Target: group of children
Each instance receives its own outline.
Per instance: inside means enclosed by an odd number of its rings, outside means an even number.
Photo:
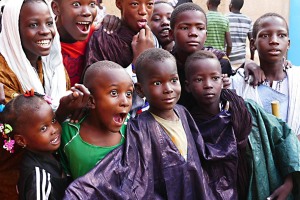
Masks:
[[[300,131],[297,109],[299,98],[297,84],[293,77],[300,73],[296,67],[283,71],[283,60],[289,44],[287,23],[279,14],[265,14],[254,23],[252,47],[258,51],[262,69],[267,78],[266,83],[253,90],[256,95],[267,95],[260,87],[273,87],[282,101],[282,121],[268,113],[257,104],[267,105],[254,98],[245,101],[237,95],[246,96],[239,92],[250,92],[250,86],[238,77],[241,72],[233,77],[233,87],[238,94],[222,87],[226,82],[223,73],[232,75],[230,64],[224,52],[205,47],[207,18],[204,11],[194,3],[182,4],[174,9],[165,3],[142,0],[132,3],[128,0],[116,0],[116,6],[121,10],[121,27],[109,35],[101,27],[93,32],[92,23],[95,17],[95,0],[68,1],[54,0],[52,4],[62,48],[55,48],[55,25],[48,2],[41,0],[18,0],[19,11],[11,2],[4,10],[3,19],[8,19],[8,12],[16,12],[14,22],[17,30],[9,29],[8,22],[2,21],[1,41],[11,33],[18,32],[13,37],[18,40],[19,53],[31,68],[27,73],[37,75],[34,83],[19,76],[24,70],[12,61],[18,54],[9,55],[9,46],[1,44],[0,52],[3,57],[0,76],[4,89],[0,88],[0,98],[5,92],[6,104],[0,116],[3,145],[7,152],[1,150],[1,187],[1,199],[17,199],[7,191],[18,181],[19,199],[150,199],[267,199],[296,199],[299,191],[300,144],[296,136]],[[71,93],[66,96],[57,93],[55,100],[61,102],[55,113],[50,105],[54,103],[49,96],[53,82],[48,64],[61,52],[72,84]],[[134,118],[130,118],[130,111],[137,98],[134,93],[148,102],[150,108]],[[63,91],[69,88],[67,75],[55,83],[64,85]],[[126,70],[128,66],[131,71],[136,73],[137,79],[135,84]],[[156,38],[165,49],[153,48]],[[14,179],[8,184],[10,173],[10,168],[14,170]],[[12,74],[17,78],[7,80]],[[71,114],[71,120],[63,121]],[[82,79],[83,85],[77,84]],[[7,69],[2,68],[6,62]],[[160,19],[161,25],[156,24]]]

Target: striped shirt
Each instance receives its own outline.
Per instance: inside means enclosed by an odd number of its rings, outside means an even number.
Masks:
[[[240,13],[233,13],[231,12],[226,15],[227,19],[228,17],[230,27],[230,31],[232,42],[232,50],[230,55],[229,58],[233,65],[234,64],[240,64],[244,62],[245,61],[246,53],[246,42],[248,35],[249,31],[251,34],[252,30],[252,23],[251,19],[244,15]]]
[[[229,32],[229,22],[227,18],[220,13],[216,11],[208,11],[206,15],[207,17],[207,38],[205,44],[205,46],[210,46],[216,49],[224,51],[225,49],[225,33],[228,32]]]

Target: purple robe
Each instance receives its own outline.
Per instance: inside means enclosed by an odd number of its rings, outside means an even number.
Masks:
[[[202,166],[202,162],[209,162],[215,158],[223,155],[223,152],[214,151],[204,146],[202,137],[197,127],[188,111],[180,105],[176,105],[174,109],[182,122],[188,142],[188,150],[187,161],[183,158],[174,144],[161,126],[155,120],[151,114],[147,111],[139,115],[136,119],[132,119],[128,122],[127,129],[126,140],[125,144],[116,149],[109,154],[93,169],[86,175],[75,180],[66,190],[65,199],[167,199],[185,199],[194,200],[192,199],[210,200],[217,199],[212,192],[207,182],[207,175]]]

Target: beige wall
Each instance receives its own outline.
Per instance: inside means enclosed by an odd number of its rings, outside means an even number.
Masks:
[[[275,12],[285,17],[288,22],[289,10],[289,0],[285,1],[281,0],[245,0],[244,6],[243,7],[241,11],[245,14],[249,16],[254,22],[258,17],[267,12]],[[115,4],[115,0],[103,0],[104,4],[105,5],[107,9],[107,13],[112,14],[119,16],[120,14],[119,10],[116,8]],[[221,4],[219,7],[219,11],[225,14],[225,13],[229,12],[228,7],[230,0],[221,0]],[[199,4],[203,9],[207,10],[206,5],[206,0],[194,0],[193,2]]]

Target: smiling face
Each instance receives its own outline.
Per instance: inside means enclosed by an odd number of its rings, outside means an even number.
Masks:
[[[290,40],[288,36],[288,32],[286,24],[283,19],[275,16],[268,16],[270,17],[263,18],[258,27],[257,37],[253,39],[251,43],[252,48],[257,49],[261,63],[264,64],[279,62],[282,62],[283,57],[285,56],[290,44]]]
[[[96,0],[57,0],[52,2],[52,6],[53,12],[58,16],[57,23],[57,27],[60,35],[61,41],[65,42],[69,42],[82,41],[87,39],[92,23],[95,18],[97,13],[96,6]]]
[[[22,7],[20,12],[19,23],[20,35],[22,46],[28,60],[36,62],[39,56],[46,56],[50,53],[50,49],[53,39],[55,35],[55,30],[53,25],[54,21],[50,14],[48,7],[45,2],[42,1],[38,2],[30,2],[24,3]]]
[[[152,0],[116,0],[116,6],[120,9],[121,13],[121,18],[124,23],[132,30],[135,32],[139,32],[140,29],[144,28],[149,21],[151,16],[153,12],[153,7],[154,1]]]
[[[97,71],[97,74],[95,73],[94,77],[102,77],[100,78],[93,78],[93,83],[90,89],[92,96],[92,110],[90,110],[90,116],[97,119],[97,126],[101,129],[103,133],[118,133],[126,118],[131,108],[132,104],[133,83],[130,77],[122,67],[121,69],[101,69],[101,71]]]
[[[203,13],[199,11],[185,11],[177,15],[176,21],[174,25],[174,29],[170,31],[170,35],[173,40],[175,41],[175,45],[176,51],[178,54],[182,54],[187,56],[198,50],[202,50],[204,43],[206,39],[206,19],[204,13]]]
[[[191,93],[197,102],[198,105],[209,107],[213,107],[217,108],[219,104],[220,95],[222,88],[222,84],[223,84],[222,80],[221,67],[219,61],[216,59],[208,58],[206,59],[198,59],[191,62],[188,68],[187,78],[186,83],[186,87],[187,91]]]
[[[143,77],[138,84],[139,89],[141,94],[145,96],[150,106],[149,111],[162,118],[166,119],[166,116],[170,116],[170,112],[173,113],[174,104],[175,105],[179,99],[181,91],[181,88],[177,71],[176,63],[171,59],[169,58],[163,61],[150,62],[143,67]]]
[[[23,123],[21,130],[22,132],[21,134],[23,138],[23,142],[21,146],[26,145],[26,148],[32,151],[37,152],[54,152],[59,148],[61,140],[61,128],[60,124],[56,121],[54,112],[52,110],[51,106],[43,100],[41,100],[31,113],[31,114],[26,116],[26,123]],[[30,98],[32,97],[27,97]]]
[[[149,25],[153,33],[154,33],[158,40],[161,45],[164,46],[168,44],[173,41],[169,38],[170,23],[170,19],[172,11],[173,13],[174,8],[170,5],[166,3],[160,3],[154,5],[154,9],[152,17]]]

